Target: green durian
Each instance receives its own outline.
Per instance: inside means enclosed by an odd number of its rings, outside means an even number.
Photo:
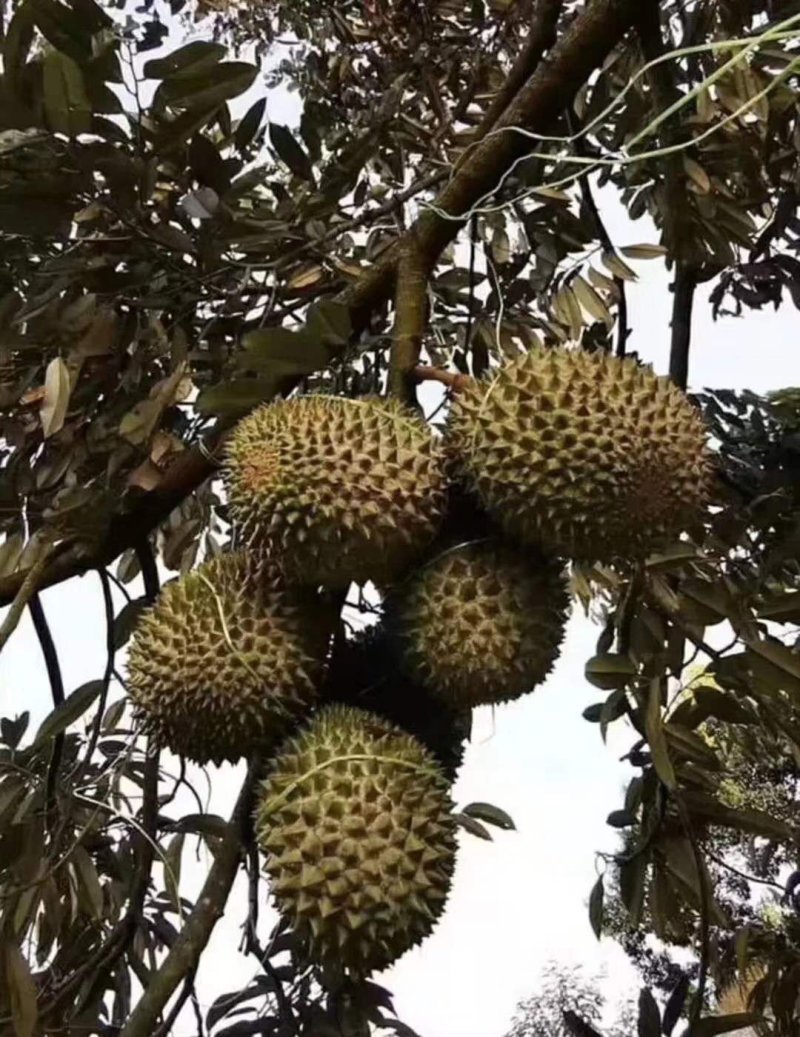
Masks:
[[[264,782],[255,825],[277,909],[290,922],[308,960],[339,973],[346,972],[358,977],[386,967],[429,934],[443,910],[455,865],[455,822],[447,782],[431,753],[417,739],[377,716],[358,709],[335,705],[323,708],[303,731],[288,741],[274,761]]]
[[[451,547],[412,574],[389,601],[387,621],[398,644],[406,672],[449,705],[460,709],[512,700],[534,689],[550,672],[558,656],[568,612],[569,598],[562,564],[510,548],[490,539]]]
[[[143,615],[134,633],[128,659],[129,693],[146,730],[162,745],[199,763],[233,761],[271,746],[314,705],[321,684],[332,622],[314,591],[284,588],[275,574],[258,566],[242,551],[216,557],[164,587],[154,607]]]
[[[443,449],[422,420],[396,400],[376,398],[352,399],[311,395],[265,405],[241,421],[232,436],[227,455],[227,478],[231,513],[247,537],[264,544],[292,580],[329,586],[385,581],[408,564],[434,537],[447,505],[447,479]]]
[[[608,561],[641,557],[661,543],[675,538],[700,518],[709,495],[711,469],[703,420],[678,387],[630,358],[559,348],[530,351],[458,393],[449,416],[448,443],[459,460],[464,477],[488,512],[510,537],[580,561]]]

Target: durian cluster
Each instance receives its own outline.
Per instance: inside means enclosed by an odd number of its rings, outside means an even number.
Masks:
[[[130,692],[145,728],[166,748],[204,764],[259,754],[266,764],[255,826],[276,905],[295,932],[310,962],[358,977],[386,966],[428,934],[443,910],[455,866],[456,838],[449,788],[461,761],[473,708],[519,698],[543,682],[558,657],[569,606],[564,564],[571,559],[619,564],[637,558],[700,520],[708,493],[709,466],[704,429],[695,409],[675,387],[632,360],[559,349],[531,351],[469,386],[454,399],[444,436],[437,436],[416,413],[392,399],[301,396],[263,406],[241,421],[232,434],[224,472],[239,547],[167,585],[136,631],[129,657]],[[377,626],[348,639],[339,613],[349,585],[371,582],[381,590],[383,614]]]

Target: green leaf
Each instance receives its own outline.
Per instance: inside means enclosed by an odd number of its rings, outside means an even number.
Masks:
[[[223,837],[229,832],[229,825],[221,816],[213,814],[190,814],[175,822],[170,822],[163,825],[165,830],[188,834],[205,835],[216,837]]]
[[[71,57],[58,51],[52,51],[45,56],[43,64],[43,84],[45,112],[49,128],[53,131],[71,137],[91,130],[92,111],[85,87],[80,67]]]
[[[279,157],[294,174],[304,180],[314,183],[314,177],[313,168],[309,159],[305,152],[289,130],[284,126],[270,121],[269,130],[270,143]]]
[[[663,245],[657,244],[642,243],[621,247],[620,252],[628,258],[640,259],[645,260],[663,257],[667,254],[667,250]]]
[[[149,606],[148,599],[144,596],[126,603],[115,618],[113,632],[113,644],[116,651],[122,648],[128,641],[140,618]]]
[[[628,912],[631,924],[635,927],[640,922],[644,903],[645,881],[648,864],[648,858],[645,852],[635,854],[634,858],[621,862],[619,869],[619,885],[621,899]]]
[[[462,813],[454,815],[456,823],[470,833],[480,838],[488,841],[492,841],[492,837],[490,833],[480,822],[466,814]]]
[[[591,723],[599,723],[601,719],[602,714],[605,704],[604,702],[598,702],[586,707],[582,714],[584,719]]]
[[[779,688],[800,696],[800,654],[794,652],[778,641],[770,640],[747,640],[748,659],[755,672],[775,681]]]
[[[604,888],[603,877],[599,876],[592,889],[589,900],[589,918],[592,929],[598,941],[602,935],[603,918],[604,896]]]
[[[256,66],[241,62],[222,62],[198,73],[193,66],[185,71],[164,79],[156,92],[153,103],[156,109],[166,106],[195,110],[199,108],[206,108],[237,97],[248,90],[256,77],[258,70]]]
[[[758,614],[760,618],[780,623],[789,623],[796,624],[800,623],[800,591],[777,594],[765,600],[758,610]]]
[[[253,330],[243,337],[244,352],[239,355],[237,362],[240,367],[268,374],[272,370],[277,374],[310,374],[327,366],[331,359],[331,352],[318,337],[312,334],[306,328],[296,331],[280,327]]]
[[[637,821],[636,815],[627,810],[615,810],[610,813],[607,818],[607,824],[612,827],[619,828],[629,827],[635,825]]]
[[[661,1031],[661,1019],[658,1006],[650,990],[646,987],[641,989],[638,1003],[639,1007],[637,1025],[638,1037],[660,1037]]]
[[[739,1013],[723,1016],[710,1016],[699,1020],[691,1030],[691,1037],[711,1037],[755,1026],[762,1021],[761,1016],[756,1013],[750,1012],[746,1013]]]
[[[41,747],[44,743],[63,731],[85,713],[102,692],[104,685],[103,680],[96,680],[85,683],[73,692],[45,718],[38,730],[32,746],[36,748]]]
[[[504,830],[515,830],[515,825],[511,817],[505,812],[494,805],[482,802],[476,802],[470,804],[463,809],[463,813],[468,816],[498,827]]]
[[[310,335],[319,339],[324,345],[343,346],[349,341],[352,333],[352,324],[349,306],[331,299],[327,299],[309,307],[306,317],[306,330]]]
[[[96,869],[87,851],[83,847],[79,846],[74,849],[71,858],[71,862],[79,882],[79,898],[86,910],[86,914],[96,919],[101,919],[103,915],[103,892]]]
[[[621,654],[608,653],[604,655],[596,655],[587,662],[585,668],[586,679],[595,686],[607,690],[616,689],[626,686],[638,673],[637,667],[629,657]]]
[[[28,963],[16,943],[7,940],[3,950],[5,979],[10,1003],[15,1037],[33,1037],[38,1019],[37,990]]]
[[[234,138],[235,146],[241,151],[250,145],[260,128],[266,107],[266,98],[262,98],[253,104],[238,123]]]
[[[665,1006],[662,1025],[662,1031],[665,1037],[670,1037],[673,1030],[682,1013],[690,987],[690,979],[686,973],[682,973],[670,995]]]
[[[90,60],[92,56],[92,34],[88,32],[76,12],[68,6],[54,0],[28,0],[37,27],[42,34],[55,50],[81,64]]]
[[[180,912],[180,880],[183,848],[185,837],[184,833],[180,832],[171,840],[164,856],[164,878],[166,892],[175,907],[176,911]]]
[[[787,843],[793,843],[795,834],[789,826],[768,814],[757,810],[736,809],[726,806],[706,793],[690,790],[683,792],[684,801],[692,814],[699,820],[734,828],[741,831],[763,836]]]
[[[730,723],[741,724],[751,724],[756,722],[757,718],[748,710],[732,695],[710,687],[701,687],[694,690],[694,696],[704,718],[711,716]]]
[[[144,64],[143,71],[145,78],[162,79],[189,69],[194,73],[198,73],[219,63],[226,56],[226,49],[223,45],[207,41],[195,41],[179,48],[165,57],[148,61]]]
[[[675,788],[676,783],[675,774],[668,750],[662,722],[661,707],[661,683],[659,679],[653,679],[650,683],[647,706],[645,717],[645,732],[657,774],[665,786],[670,789]]]
[[[277,394],[279,379],[266,377],[254,379],[244,378],[213,386],[200,393],[196,405],[200,414],[231,417],[241,417],[258,405],[273,398]]]

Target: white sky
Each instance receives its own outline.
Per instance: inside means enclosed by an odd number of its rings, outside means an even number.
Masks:
[[[597,727],[582,720],[581,711],[600,694],[583,680],[584,661],[593,654],[597,630],[576,613],[554,674],[536,693],[492,713],[482,709],[476,716],[475,735],[454,791],[461,806],[475,799],[492,802],[509,812],[518,826],[515,833],[497,833],[492,844],[464,836],[451,899],[441,924],[425,944],[406,955],[382,980],[395,993],[398,1016],[425,1037],[502,1037],[518,1000],[534,991],[542,965],[551,958],[586,965],[588,972],[605,966],[614,976],[609,988],[621,991],[637,981],[621,952],[607,940],[598,945],[587,922],[586,899],[595,878],[594,850],[614,848],[615,833],[604,824],[607,812],[620,806],[620,793],[630,771],[616,761],[622,751],[603,746]],[[762,313],[714,324],[704,299],[696,307],[690,380],[693,387],[749,388],[758,392],[800,382],[794,342],[798,316],[790,304],[780,314]],[[59,652],[67,691],[102,675],[105,659],[102,606],[96,574],[44,592],[43,601]],[[668,365],[670,300],[667,274],[660,261],[633,263],[641,280],[629,288],[631,347],[663,373]],[[49,688],[28,614],[0,658],[0,699],[4,715],[30,709],[32,729],[49,710]],[[235,951],[246,909],[240,881],[197,977],[200,1002],[207,1007],[220,993],[243,986],[256,969],[255,959],[241,959]],[[602,204],[611,235],[618,245],[658,240],[644,220],[632,226],[614,198],[603,195]],[[228,815],[235,796],[241,770],[225,766],[212,774],[212,811]],[[183,868],[192,882],[201,880],[207,860],[195,865],[193,850],[186,849]],[[276,121],[290,122],[293,112],[272,97],[267,111]],[[180,1037],[197,1032],[186,1016],[175,1032]]]

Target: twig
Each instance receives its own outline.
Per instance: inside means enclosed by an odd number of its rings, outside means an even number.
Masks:
[[[466,353],[470,354],[475,305],[475,269],[478,233],[478,215],[473,215],[470,221],[469,288],[469,297],[467,323],[465,331],[464,348]],[[480,363],[474,350],[472,350],[472,373],[476,376],[482,375],[485,365],[485,351]]]
[[[197,970],[196,965],[185,977],[181,990],[172,1007],[161,1025],[156,1028],[153,1033],[153,1037],[168,1037],[172,1032],[175,1023],[184,1005],[191,995],[194,989],[194,983]]]
[[[253,793],[258,767],[257,762],[252,762],[249,768],[230,821],[228,831],[219,844],[214,861],[194,907],[165,959],[153,973],[148,987],[133,1010],[121,1033],[121,1037],[151,1037],[163,1009],[183,979],[195,968],[217,922],[222,915],[240,864],[243,840],[250,822]]]
[[[29,603],[29,607],[34,627],[44,659],[50,685],[53,704],[56,708],[64,703],[65,696],[63,680],[57,652],[38,592],[34,593]],[[51,813],[55,803],[57,780],[63,754],[65,731],[60,731],[54,738],[47,772],[45,800],[47,814]]]
[[[706,848],[706,853],[707,857],[719,866],[730,872],[740,878],[748,882],[765,885],[784,892],[786,888],[781,884],[768,879],[748,874],[736,868]]]
[[[80,785],[82,778],[88,767],[98,742],[100,730],[105,712],[111,680],[114,672],[114,663],[116,650],[114,642],[114,611],[111,593],[109,576],[106,570],[101,568],[98,572],[102,588],[106,629],[106,646],[107,658],[102,687],[89,739],[82,764],[75,780],[75,785]]]
[[[409,235],[398,260],[395,305],[395,322],[391,349],[387,389],[389,394],[397,397],[412,405],[416,405],[413,372],[419,360],[424,330],[427,317],[427,270],[414,235]]]
[[[158,597],[160,589],[160,581],[152,547],[148,539],[142,538],[134,546],[142,574],[145,592],[148,603],[153,604]]]

